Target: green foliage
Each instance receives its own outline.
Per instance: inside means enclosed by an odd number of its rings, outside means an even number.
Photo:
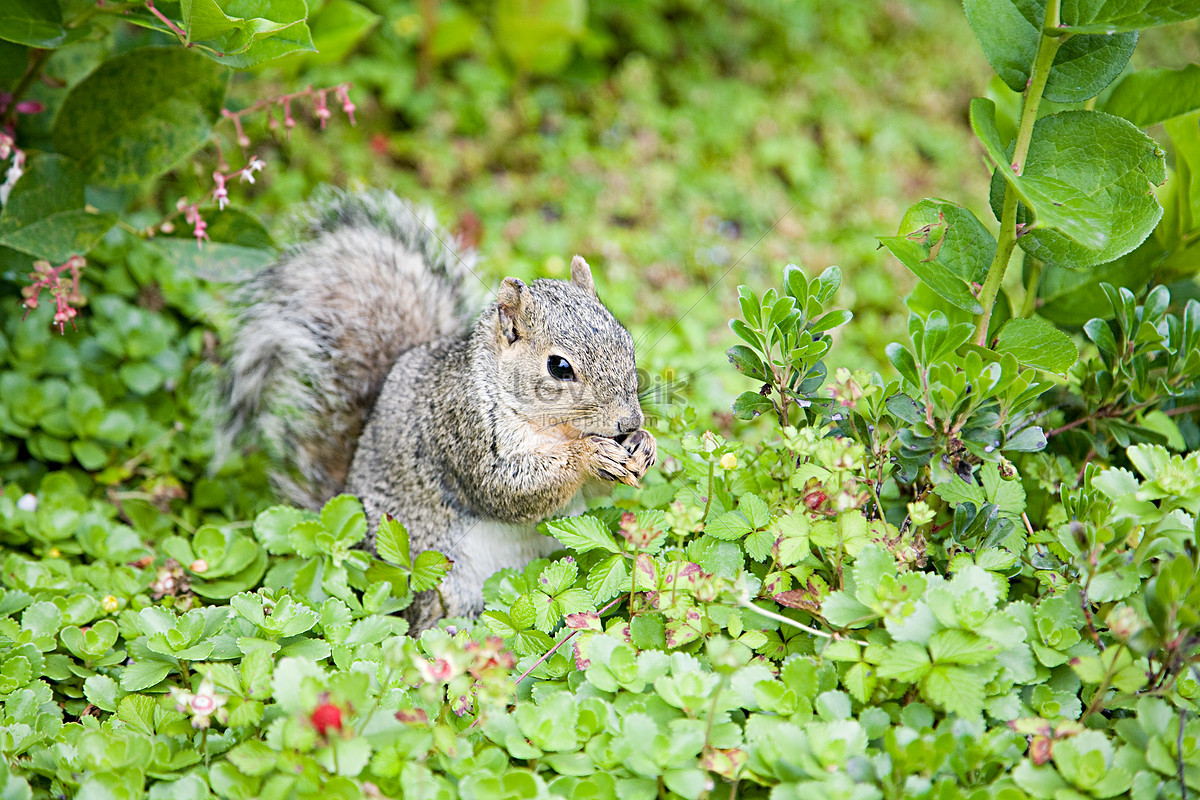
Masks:
[[[16,117],[17,141],[30,155],[0,214],[0,301],[12,308],[30,261],[88,254],[78,330],[59,336],[44,305],[0,325],[0,797],[834,797],[1179,798],[1200,791],[1200,641],[1198,396],[1200,307],[1193,297],[1200,141],[1194,70],[1129,69],[1138,29],[1197,14],[1193,3],[966,2],[965,13],[1000,81],[969,109],[992,173],[972,177],[950,126],[967,109],[906,105],[914,87],[963,70],[962,26],[941,8],[920,9],[909,33],[895,8],[870,16],[838,7],[695,4],[395,2],[158,3],[182,39],[144,5],[28,1],[0,10],[0,77],[53,76],[28,88],[50,111]],[[376,173],[386,154],[407,191],[475,209],[495,270],[556,273],[571,249],[603,248],[612,265],[601,293],[640,338],[642,363],[687,365],[712,347],[713,321],[736,312],[729,361],[752,384],[727,415],[712,415],[723,376],[697,375],[698,408],[667,404],[652,421],[664,460],[639,491],[622,486],[584,515],[545,523],[567,552],[491,577],[481,620],[450,620],[414,639],[396,613],[454,568],[442,553],[412,553],[403,525],[384,519],[366,553],[367,520],[354,498],[336,497],[318,513],[268,504],[259,454],[235,452],[216,466],[208,411],[219,290],[202,279],[236,277],[271,260],[275,242],[248,212],[211,214],[203,249],[162,215],[165,198],[211,192],[208,142],[229,151],[265,131],[218,121],[275,90],[351,78],[362,84],[373,133],[291,131],[287,171],[253,190],[256,214],[292,205],[312,182]],[[871,270],[870,205],[910,194],[930,170],[946,175],[936,193],[979,190],[972,200],[918,199],[883,245],[918,282],[902,319],[891,287]],[[835,75],[857,61],[906,77],[881,114],[841,78],[789,94],[779,71]],[[804,228],[768,235],[742,267],[748,286],[706,294],[760,231],[795,225],[777,214],[795,200]],[[844,265],[811,278],[790,264],[777,288],[763,269],[824,241]],[[1002,280],[1019,244],[1024,290]],[[909,53],[897,60],[879,45],[904,34]],[[635,273],[660,292],[618,290]],[[1139,130],[1163,121],[1161,147]],[[912,53],[928,61],[909,82]],[[856,313],[831,309],[838,291]],[[646,158],[670,150],[671,169]],[[256,70],[231,84],[229,67]]]

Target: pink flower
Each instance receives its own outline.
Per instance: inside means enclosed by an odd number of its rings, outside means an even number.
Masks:
[[[213,200],[217,203],[220,210],[224,210],[229,201],[228,193],[226,185],[226,177],[219,171],[213,172],[213,179],[215,184],[215,188],[213,192]]]
[[[349,97],[349,84],[344,84],[335,88],[336,97],[342,102],[342,109],[347,115],[352,125],[356,124],[354,114],[356,107]]]
[[[176,710],[192,715],[192,727],[199,729],[208,728],[211,723],[211,717],[216,717],[219,722],[224,723],[228,720],[228,714],[224,707],[228,699],[227,696],[216,693],[214,682],[207,675],[202,681],[196,692],[192,693],[177,687],[172,687],[170,693],[176,704]]]

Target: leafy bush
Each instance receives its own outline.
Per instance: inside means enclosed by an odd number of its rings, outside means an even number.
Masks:
[[[197,320],[212,314],[212,288],[185,267],[251,269],[274,252],[267,232],[246,213],[204,217],[190,201],[177,210],[192,229],[164,237],[162,209],[145,207],[154,180],[196,152],[223,107],[225,68],[309,46],[303,13],[235,19],[226,5],[137,5],[133,21],[194,43],[194,50],[130,48],[155,40],[133,36],[72,85],[49,132],[19,125],[17,145],[32,153],[0,213],[5,270],[37,273],[58,296],[0,330],[0,545],[0,788],[4,797],[773,797],[1183,798],[1200,790],[1199,433],[1194,420],[1200,365],[1200,305],[1180,282],[1195,273],[1192,172],[1200,114],[1194,71],[1125,70],[1140,29],[1200,14],[1186,1],[1086,6],[967,0],[966,14],[999,78],[993,100],[972,101],[971,124],[987,154],[998,237],[965,206],[934,197],[917,202],[882,245],[916,276],[906,341],[885,347],[896,375],[828,368],[834,332],[850,329],[851,313],[833,308],[844,274],[834,266],[813,279],[789,265],[778,288],[740,287],[729,362],[755,385],[733,405],[743,425],[705,430],[696,408],[668,406],[654,423],[664,461],[639,490],[622,487],[584,516],[545,523],[567,554],[492,577],[480,621],[452,620],[413,639],[395,613],[452,568],[440,553],[411,553],[402,525],[384,522],[376,558],[359,549],[367,521],[353,497],[333,498],[319,514],[267,504],[258,454],[236,454],[214,475],[207,403],[215,343]],[[544,50],[509,39],[527,6],[503,2],[485,33],[505,56],[519,104],[541,72],[561,68],[586,81],[590,47],[578,4],[562,4]],[[78,125],[113,113],[102,88],[133,61],[163,74],[129,95],[166,91],[179,136],[158,121],[127,131],[128,146],[97,147]],[[65,22],[55,2],[22,5],[21,56],[36,76],[44,50],[103,33],[111,9],[90,9]],[[450,5],[412,69],[472,69],[462,47],[483,24],[475,7]],[[310,28],[347,53],[374,19],[361,5],[326,4]],[[722,40],[691,11],[654,10],[695,34]],[[1163,149],[1138,129],[1162,121],[1176,159],[1168,182]],[[160,180],[214,194],[234,172],[215,181],[174,173]],[[623,11],[598,4],[598,30],[623,31]],[[1004,276],[1019,247],[1022,284],[1009,297]],[[395,47],[406,22],[366,41],[369,48]],[[68,261],[85,250],[91,264],[76,287]],[[79,293],[90,300],[87,314],[62,316]],[[234,143],[248,132],[231,110]],[[646,38],[649,53],[672,47]]]

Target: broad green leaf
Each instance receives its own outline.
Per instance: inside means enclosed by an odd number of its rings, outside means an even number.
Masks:
[[[180,6],[184,28],[190,41],[213,60],[237,68],[249,67],[294,51],[315,51],[306,21],[308,9],[304,0],[225,0],[220,4],[215,0],[182,0]]]
[[[948,302],[973,314],[982,313],[983,308],[972,293],[967,282],[934,259],[931,261],[929,245],[906,236],[880,237],[879,241],[883,245],[927,286]]]
[[[595,603],[604,603],[616,596],[623,590],[628,579],[628,568],[623,557],[616,555],[612,555],[593,567],[588,573],[587,582],[587,587]]]
[[[738,510],[743,513],[755,529],[766,527],[770,521],[770,513],[766,502],[753,494],[746,494],[739,498]]]
[[[936,632],[930,637],[929,648],[932,661],[936,664],[952,664],[969,665],[980,664],[993,659],[1003,648],[989,639],[967,631],[955,629],[949,629]]]
[[[580,553],[584,553],[599,549],[612,553],[620,553],[620,548],[614,537],[600,520],[592,516],[578,516],[556,520],[546,523],[546,530],[568,548]]]
[[[964,717],[977,718],[981,714],[985,694],[984,683],[976,674],[963,667],[935,664],[921,681],[920,686],[923,697],[950,712],[954,712]]]
[[[1104,104],[1103,111],[1127,119],[1139,127],[1144,128],[1200,109],[1200,65],[1190,64],[1180,69],[1147,69],[1129,73],[1115,86]]]
[[[364,6],[351,0],[331,0],[321,6],[309,20],[315,52],[304,57],[305,62],[312,64],[322,64],[335,63],[344,59],[380,20],[380,16]],[[444,22],[442,15],[446,9],[439,9],[438,27],[434,37],[440,35]]]
[[[1061,29],[1064,33],[1104,34],[1119,31],[1130,31],[1184,21],[1200,14],[1200,0],[1138,0],[1134,2],[1113,2],[1109,0],[1063,0],[1060,16],[1062,23]]]
[[[742,512],[736,511],[730,511],[719,515],[708,521],[705,527],[705,532],[721,540],[732,541],[743,537],[755,528]]]
[[[1018,210],[1018,223],[1035,226],[1017,239],[1022,248],[1041,261],[1077,268],[1106,263],[1131,251],[1145,240],[1163,213],[1151,190],[1165,180],[1164,151],[1151,139],[1125,119],[1094,111],[1069,111],[1037,120],[1023,174],[1015,175],[996,129],[992,102],[977,98],[971,102],[971,124],[987,151],[999,177],[1008,183],[1008,191],[1016,191],[1024,207]],[[1001,194],[993,190],[993,210],[999,210]],[[1105,152],[1104,160],[1091,157],[1095,152]]]
[[[1038,319],[1011,319],[1001,329],[995,348],[996,352],[1012,354],[1020,364],[1059,374],[1065,374],[1078,360],[1078,349],[1070,337],[1052,325]]]
[[[1046,9],[1045,0],[964,0],[964,11],[988,60],[1003,81],[1016,92],[1024,92],[1037,51]],[[1073,37],[1062,44],[1056,54],[1044,92],[1045,97],[1056,102],[1080,102],[1096,95],[1117,77],[1128,62],[1137,41],[1136,33],[1122,33]]]
[[[0,39],[32,47],[46,49],[55,48],[79,38],[88,31],[85,26],[69,29],[63,26],[61,9],[57,0],[5,0],[0,6]]]
[[[87,181],[114,186],[132,185],[167,171],[207,141],[213,122],[218,118],[225,91],[227,71],[196,53],[178,48],[143,48],[109,59],[71,90],[56,118],[51,137],[57,150],[77,160]]]
[[[494,41],[521,73],[548,74],[564,67],[572,54],[574,42],[582,36],[586,28],[587,0],[498,0],[493,7]]]
[[[915,683],[928,674],[931,665],[929,655],[924,647],[914,642],[899,642],[890,646],[878,669],[878,677],[898,680],[909,683]]]
[[[42,154],[30,160],[24,173],[14,186],[0,215],[0,244],[50,261],[56,266],[74,255],[85,255],[116,221],[116,214],[89,213],[85,208],[84,181],[80,170],[71,159],[58,154]]]

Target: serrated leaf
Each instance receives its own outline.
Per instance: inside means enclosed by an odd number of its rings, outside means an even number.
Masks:
[[[610,553],[620,553],[620,547],[615,538],[597,517],[585,515],[554,520],[546,523],[546,529],[567,548],[582,554],[594,550],[600,549]]]
[[[612,555],[599,563],[590,570],[587,580],[587,588],[596,604],[604,603],[621,593],[626,587],[629,575],[627,566],[624,558],[618,555]]]
[[[708,521],[705,527],[705,532],[715,538],[727,541],[732,541],[740,539],[752,531],[754,527],[746,517],[738,511],[730,511],[716,516]]]
[[[427,550],[418,554],[413,563],[413,567],[410,581],[412,590],[416,592],[427,591],[437,586],[453,566],[453,562],[443,554],[437,551]]]
[[[914,642],[899,642],[890,646],[877,671],[880,678],[894,679],[909,683],[915,683],[928,674],[931,667],[929,655],[924,647]]]
[[[739,499],[738,508],[747,518],[754,529],[764,528],[770,523],[770,514],[768,505],[761,499],[753,494],[744,494]]]
[[[377,527],[375,533],[375,548],[379,557],[390,564],[406,568],[411,567],[411,559],[408,534],[404,525],[390,516],[384,515]]]
[[[996,352],[1012,354],[1020,364],[1058,374],[1065,374],[1078,360],[1078,349],[1070,337],[1052,325],[1037,319],[1010,319],[1001,329],[994,348]]]
[[[970,665],[979,664],[993,659],[1003,649],[991,640],[968,631],[956,629],[949,629],[936,632],[931,637],[929,643],[929,651],[934,664],[951,664]]]
[[[934,665],[920,683],[921,693],[924,698],[948,711],[969,718],[978,718],[982,712],[985,693],[983,681],[972,672],[962,667],[943,665]]]

